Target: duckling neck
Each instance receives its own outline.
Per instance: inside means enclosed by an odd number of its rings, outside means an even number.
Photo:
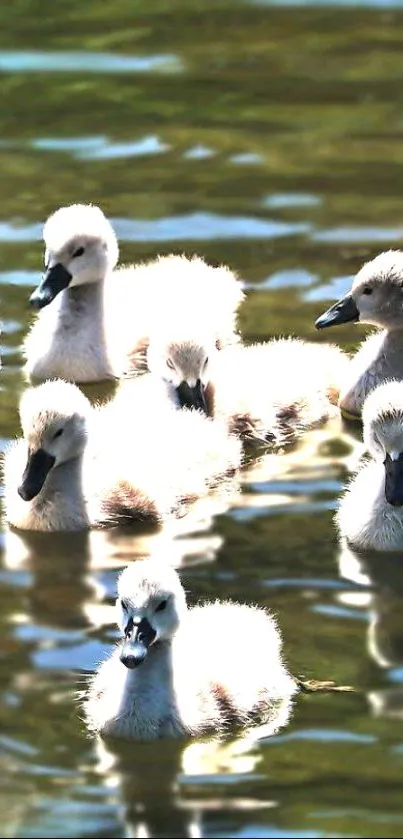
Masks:
[[[398,370],[400,370],[403,350],[403,327],[400,327],[389,330],[385,330],[382,345],[383,356],[390,361],[392,367],[395,367],[395,360],[397,364]]]
[[[102,301],[103,280],[99,280],[95,282],[69,287],[62,293],[61,312],[69,310],[73,310],[77,314],[84,314],[89,306],[92,308],[98,303]]]
[[[82,455],[62,463],[51,470],[40,493],[31,503],[35,512],[40,516],[49,517],[60,530],[83,529],[88,526],[88,519],[82,484],[82,466],[83,460]]]
[[[106,316],[104,296],[104,279],[98,281],[72,287],[62,291],[58,319],[58,331],[65,350],[66,363],[63,370],[63,377],[78,381],[87,381],[96,380],[113,376],[112,366],[109,358],[106,325]]]
[[[160,641],[150,647],[148,651],[147,657],[144,663],[132,670],[128,670],[126,676],[126,687],[129,693],[134,692],[138,693],[141,699],[142,694],[146,699],[148,691],[155,691],[166,695],[172,687],[172,645],[171,641]]]

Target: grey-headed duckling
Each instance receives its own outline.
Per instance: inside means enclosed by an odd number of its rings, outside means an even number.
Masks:
[[[381,330],[369,335],[360,346],[350,362],[345,379],[342,383],[339,402],[341,410],[347,415],[360,416],[366,396],[380,384],[391,379],[403,380],[403,251],[390,250],[382,253],[364,265],[354,279],[351,290],[321,316],[316,320],[316,327],[320,329],[353,321],[377,326]]]
[[[168,412],[160,427],[155,427],[155,417],[145,412],[137,424],[133,419],[125,431],[106,409],[93,407],[75,384],[55,380],[27,390],[22,396],[20,410],[23,438],[10,445],[4,459],[6,521],[14,527],[27,530],[57,531],[80,530],[91,527],[116,525],[127,519],[152,519],[157,521],[185,512],[184,505],[207,493],[220,477],[236,470],[241,460],[241,447],[239,441],[227,433],[225,427],[195,412]]]
[[[341,534],[354,548],[366,550],[387,551],[401,550],[403,546],[403,382],[389,381],[376,387],[364,402],[363,415],[364,439],[371,458],[361,466],[341,499],[336,519]]]
[[[348,362],[347,356],[336,346],[310,343],[299,339],[275,339],[268,342],[246,346],[237,343],[218,352],[211,338],[199,330],[192,338],[189,334],[174,340],[166,340],[163,333],[151,339],[148,349],[148,366],[154,381],[160,381],[167,398],[175,407],[195,407],[210,415],[226,419],[231,430],[240,434],[242,438],[251,441],[269,442],[279,445],[295,440],[306,430],[329,418],[335,411],[340,383],[345,375]]]

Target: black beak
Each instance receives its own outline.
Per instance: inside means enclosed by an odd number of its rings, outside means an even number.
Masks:
[[[43,308],[52,302],[59,292],[67,288],[72,278],[71,274],[61,263],[57,263],[45,271],[40,284],[30,297],[29,301],[31,305],[39,309]]]
[[[194,387],[190,387],[187,382],[183,381],[176,390],[181,407],[201,409],[208,416],[208,409],[205,395],[205,391],[200,379],[198,379]]]
[[[139,624],[135,625],[132,618],[130,618],[125,630],[125,640],[121,650],[120,659],[123,664],[129,669],[133,669],[143,663],[147,655],[148,649],[156,637],[156,632],[146,618],[142,619]]]
[[[393,506],[403,506],[403,453],[400,453],[397,459],[392,459],[389,453],[387,454],[384,462],[385,470],[385,495],[387,502]]]
[[[33,453],[29,453],[26,467],[23,474],[21,483],[18,489],[18,493],[24,501],[30,501],[38,495],[44,484],[48,474],[55,462],[55,457],[49,454],[44,449],[40,449]]]
[[[347,294],[337,302],[315,321],[315,325],[316,329],[320,329],[336,325],[359,320],[359,312],[351,294]]]

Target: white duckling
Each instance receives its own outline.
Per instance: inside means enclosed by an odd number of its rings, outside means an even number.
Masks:
[[[41,283],[31,296],[30,303],[41,310],[25,340],[24,351],[27,360],[25,370],[29,377],[39,379],[60,377],[71,381],[86,382],[113,378],[125,363],[124,359],[128,344],[134,348],[142,345],[145,331],[146,309],[145,292],[135,280],[133,268],[115,270],[119,252],[115,232],[99,207],[79,204],[60,208],[48,218],[44,226],[45,258],[45,271]]]
[[[282,640],[274,618],[262,609],[238,603],[208,603],[189,609],[179,577],[174,569],[161,561],[150,559],[137,561],[123,571],[118,580],[117,621],[125,639],[99,668],[91,683],[84,705],[86,723],[91,731],[117,737],[150,740],[160,738],[225,732],[231,725],[246,725],[266,719],[298,690],[282,659]],[[262,658],[257,653],[258,649],[262,649]]]
[[[339,324],[356,321],[373,325],[383,329],[366,338],[350,362],[345,380],[342,385],[339,402],[341,410],[347,415],[360,416],[366,396],[378,385],[391,379],[403,380],[403,252],[391,250],[382,253],[364,265],[355,277],[351,291],[324,313],[316,322],[316,327],[320,329]]]
[[[147,354],[148,366],[154,381],[159,380],[163,385],[166,397],[174,407],[196,407],[208,414],[226,419],[231,429],[250,441],[257,440],[282,444],[296,438],[300,433],[326,419],[334,413],[333,403],[337,402],[338,389],[348,363],[346,355],[336,346],[309,343],[298,339],[280,339],[249,346],[233,345],[218,352],[210,336],[206,337],[198,331],[193,338],[188,335],[175,340],[166,339],[164,332],[155,337],[151,336]]]
[[[378,386],[365,400],[363,411],[364,440],[372,459],[365,463],[352,480],[341,500],[336,519],[341,535],[356,549],[384,551],[402,550],[403,546],[403,382],[391,381]]]
[[[138,369],[142,362],[142,354],[151,326],[164,322],[179,311],[184,320],[191,317],[196,307],[200,316],[204,313],[210,317],[211,329],[217,341],[223,345],[233,340],[237,308],[244,295],[234,274],[226,267],[214,268],[199,258],[188,259],[184,256],[161,257],[147,264],[116,269],[119,251],[115,232],[99,207],[88,205],[72,205],[59,209],[49,217],[44,227],[45,257],[45,272],[41,282],[29,300],[40,311],[25,341],[26,371],[29,378],[40,379],[59,377],[76,382],[86,382],[118,377],[128,370]]]
[[[48,382],[24,392],[20,405],[20,415],[24,438],[11,445],[4,460],[6,520],[14,527],[26,530],[56,531],[80,530],[101,525],[119,524],[123,519],[150,519],[159,520],[181,511],[181,505],[206,493],[222,474],[236,469],[240,462],[240,445],[237,439],[228,435],[225,428],[195,412],[168,412],[164,425],[156,434],[154,425],[146,414],[138,424],[132,421],[131,438],[123,433],[104,409],[92,408],[88,400],[75,385],[57,380]]]
[[[238,342],[239,338],[237,327],[237,311],[244,298],[244,293],[235,273],[226,265],[212,266],[197,256],[189,257],[171,254],[148,263],[136,265],[136,276],[143,287],[152,287],[154,296],[151,302],[149,325],[150,331],[149,342],[153,345],[151,351],[153,362],[157,361],[158,354],[168,343],[183,343],[200,335],[216,349]],[[137,369],[137,360],[135,356],[135,369]],[[154,305],[157,298],[158,306]]]

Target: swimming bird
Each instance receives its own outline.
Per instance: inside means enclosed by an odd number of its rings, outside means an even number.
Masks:
[[[340,383],[345,375],[348,358],[338,347],[326,344],[315,344],[296,339],[276,339],[263,343],[247,346],[236,344],[217,351],[212,340],[199,328],[193,335],[180,333],[176,340],[166,338],[163,332],[156,338],[151,337],[147,353],[148,365],[156,388],[159,380],[161,394],[175,407],[195,407],[210,415],[226,419],[231,429],[250,442],[269,442],[281,445],[295,439],[305,430],[325,420],[334,413]]]
[[[23,438],[9,447],[4,462],[6,520],[17,529],[49,531],[80,530],[103,525],[114,525],[130,519],[161,519],[185,512],[185,505],[203,495],[222,475],[236,471],[241,459],[240,443],[219,424],[195,412],[169,412],[160,430],[146,413],[137,424],[131,421],[131,437],[114,424],[109,414],[102,408],[93,408],[77,386],[56,379],[25,391],[19,404]]]
[[[377,385],[392,379],[403,380],[403,251],[390,250],[380,254],[362,267],[355,277],[351,290],[316,320],[316,327],[320,329],[353,321],[373,325],[381,329],[367,337],[360,346],[350,362],[345,380],[342,384],[339,402],[341,410],[347,415],[359,417],[366,397]]]
[[[363,411],[364,441],[371,457],[359,470],[353,478],[341,500],[336,519],[341,536],[346,538],[351,545],[358,549],[384,551],[399,550],[403,548],[403,382],[391,381],[380,385],[374,389],[365,401]]]
[[[287,670],[282,657],[282,640],[274,617],[263,609],[239,603],[218,601],[188,608],[185,593],[177,572],[161,560],[149,559],[137,561],[124,570],[118,581],[117,616],[123,640],[108,659],[101,664],[91,683],[84,702],[84,710],[87,727],[93,732],[120,737],[147,740],[224,732],[234,725],[246,726],[270,718],[271,713],[298,691],[296,683]]]
[[[209,266],[200,258],[189,259],[182,255],[162,257],[145,264],[116,268],[119,252],[116,235],[111,225],[98,206],[76,204],[60,208],[46,220],[43,234],[45,245],[45,272],[39,285],[30,298],[31,304],[40,310],[25,341],[26,373],[30,379],[62,378],[76,382],[86,382],[117,378],[126,371],[141,368],[143,353],[150,329],[179,313],[185,319],[192,317],[196,306],[201,314],[209,312],[214,339],[225,344],[230,340],[236,321],[236,310],[244,294],[235,276],[229,269]]]
[[[239,338],[237,319],[238,309],[245,296],[236,274],[228,267],[224,265],[214,266],[205,262],[201,257],[170,254],[136,266],[136,276],[144,287],[152,286],[154,298],[150,307],[147,363],[149,369],[162,365],[162,374],[165,370],[165,364],[170,362],[165,355],[166,348],[170,345],[180,345],[201,337],[216,350],[238,342]],[[134,368],[137,369],[136,358]]]

